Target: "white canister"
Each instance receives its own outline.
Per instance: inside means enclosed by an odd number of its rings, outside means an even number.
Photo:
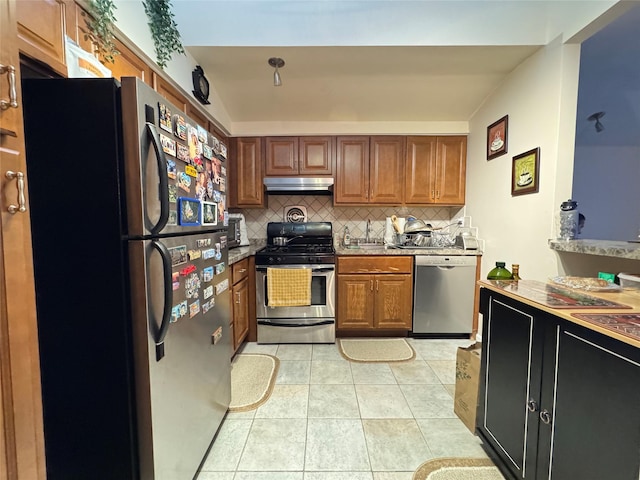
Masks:
[[[406,218],[402,217],[398,217],[397,220],[398,225],[400,230],[401,231],[397,232],[401,234],[405,232],[404,231],[406,222]]]
[[[395,243],[396,236],[395,235],[395,231],[392,224],[392,220],[391,217],[387,217],[385,222],[384,239],[384,243],[387,245],[394,245]]]

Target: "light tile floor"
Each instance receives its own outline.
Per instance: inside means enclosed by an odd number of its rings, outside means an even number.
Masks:
[[[245,344],[242,353],[265,353],[277,356],[281,362],[273,393],[267,402],[252,412],[228,413],[197,480],[411,480],[415,469],[426,460],[441,457],[486,457],[478,438],[469,432],[452,410],[455,381],[455,359],[457,347],[470,345],[470,340],[408,339],[416,352],[416,358],[409,363],[351,363],[341,356],[336,345],[269,345]]]

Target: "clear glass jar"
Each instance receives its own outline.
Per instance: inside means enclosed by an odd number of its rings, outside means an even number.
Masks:
[[[570,199],[560,205],[559,221],[560,225],[559,232],[560,239],[565,240],[572,240],[576,238],[578,233],[579,217],[579,213],[577,209],[577,202]]]

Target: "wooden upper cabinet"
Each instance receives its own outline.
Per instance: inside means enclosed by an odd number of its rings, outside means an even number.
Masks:
[[[407,140],[407,148],[405,172],[405,204],[428,204],[461,205],[465,204],[466,168],[466,144],[467,140],[465,136],[409,136]]]
[[[153,86],[154,90],[165,98],[175,106],[182,110],[183,112],[187,112],[188,99],[168,82],[164,80],[161,76],[154,72],[153,73]]]
[[[369,203],[382,204],[389,204],[400,205],[403,201],[403,192],[405,144],[405,137],[401,136],[375,136],[370,138],[370,188]]]
[[[230,163],[232,167],[232,187],[235,191],[233,197],[234,203],[233,207],[264,207],[264,196],[262,182],[262,142],[260,137],[242,137],[236,138],[234,148],[235,160]]]
[[[436,164],[437,137],[431,136],[408,136],[406,142],[405,179],[405,204],[424,204],[433,203],[435,199],[435,186],[432,180],[435,178]]]
[[[62,0],[17,0],[16,5],[17,29],[19,50],[26,55],[48,65],[56,72],[66,77],[67,71],[65,60],[65,19],[67,4]]]
[[[191,103],[187,103],[186,113],[188,117],[196,121],[202,127],[208,130],[209,122],[208,118],[195,107]]]
[[[402,204],[403,198],[402,192],[404,173],[403,169],[405,144],[405,138],[401,136],[356,136],[352,137],[337,137],[336,144],[336,187],[334,193],[334,204],[389,204],[398,205]]]
[[[299,175],[298,162],[298,137],[266,137],[265,142],[265,176]]]
[[[66,0],[66,15],[65,17],[66,23],[65,27],[66,35],[74,41],[84,50],[93,54],[96,47],[88,36],[88,32],[87,21],[93,17],[90,14],[78,4],[70,0]]]
[[[302,175],[332,175],[335,155],[335,138],[330,136],[321,136],[315,137],[302,137],[298,138],[299,150],[298,158],[299,172]]]
[[[120,79],[123,77],[136,77],[152,87],[152,71],[149,65],[121,42],[115,38],[114,42],[120,54],[115,56],[113,63],[106,63],[105,66],[111,70],[114,78]]]
[[[466,158],[467,138],[464,136],[449,136],[445,137],[438,137],[437,150],[438,163],[435,183],[436,195],[436,203],[450,205],[461,205],[465,203],[466,174]]]
[[[369,137],[365,136],[347,136],[336,138],[336,183],[334,191],[334,204],[355,204],[368,203],[369,181]]]

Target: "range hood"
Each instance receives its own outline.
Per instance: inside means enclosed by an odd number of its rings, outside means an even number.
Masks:
[[[334,179],[330,177],[264,177],[263,182],[266,188],[267,193],[272,194],[303,194],[326,195],[331,195],[333,190]]]

